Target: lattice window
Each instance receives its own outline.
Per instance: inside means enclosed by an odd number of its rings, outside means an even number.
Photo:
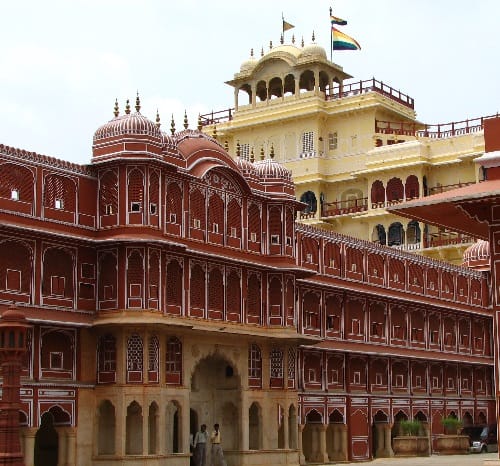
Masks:
[[[160,277],[160,252],[156,250],[150,250],[149,253],[149,298],[154,299],[159,299]]]
[[[214,193],[210,196],[209,201],[208,216],[209,214],[209,227],[210,231],[217,233],[219,232],[223,233],[224,217],[224,203],[222,199],[219,195]]]
[[[260,317],[261,307],[261,287],[260,278],[255,274],[251,274],[248,279],[247,300],[247,312],[249,316]]]
[[[7,241],[0,243],[0,289],[7,289],[18,292],[28,293],[31,288],[32,263],[31,256],[33,251],[21,242],[7,240]]]
[[[288,379],[293,380],[295,379],[296,369],[296,353],[295,348],[289,348],[288,351]]]
[[[227,306],[228,312],[235,314],[241,314],[241,287],[240,278],[237,273],[233,269],[227,274],[226,281],[227,279],[226,288],[226,294]]]
[[[101,214],[109,215],[118,213],[118,178],[117,173],[113,170],[107,171],[101,176],[99,186],[99,207]]]
[[[262,374],[262,362],[261,351],[258,345],[254,344],[250,344],[248,362],[249,372],[249,378],[260,379]]]
[[[302,133],[302,153],[310,153],[314,151],[314,132],[310,131]]]
[[[144,174],[139,169],[134,169],[129,172],[128,179],[128,193],[129,211],[132,211],[132,207],[136,205],[140,206],[138,211],[143,211],[144,189]]]
[[[206,226],[205,200],[204,195],[197,189],[196,189],[190,193],[190,207],[191,227],[199,229],[205,230]]]
[[[251,204],[248,208],[248,224],[249,238],[251,242],[256,242],[260,243],[261,239],[261,215],[259,207],[255,204]]]
[[[174,183],[170,183],[167,188],[167,200],[166,198],[167,210],[166,220],[168,223],[181,224],[182,222],[182,191],[178,184]]]
[[[42,291],[44,295],[52,295],[64,296],[67,298],[73,298],[73,259],[72,255],[63,249],[53,248],[49,248],[44,252],[43,269],[43,276]]]
[[[150,213],[154,214],[151,211],[151,205],[159,206],[159,175],[157,171],[151,171],[149,178],[149,191]]]
[[[143,260],[143,256],[142,251],[134,250],[129,252],[127,263],[127,283],[128,287],[129,297],[133,297],[138,298],[142,297],[142,292],[144,275]]]
[[[283,365],[283,351],[280,349],[274,348],[276,349],[272,349],[270,357],[270,372],[271,378],[283,378],[284,374]]]
[[[180,374],[182,370],[182,345],[179,339],[175,337],[170,337],[167,342],[166,355],[166,372],[170,374]]]
[[[44,196],[44,206],[52,208],[60,208],[66,211],[74,212],[76,208],[76,186],[74,181],[70,178],[54,174],[50,174],[45,177]],[[56,201],[59,201],[61,207],[56,207]]]
[[[143,342],[141,337],[137,334],[133,334],[128,340],[127,345],[127,371],[135,371],[142,372],[143,368]]]
[[[99,259],[99,276],[100,278],[98,283],[99,289],[99,301],[116,299],[117,273],[117,261],[116,256],[111,252],[107,251],[102,253]]]
[[[282,232],[282,221],[281,208],[276,206],[269,208],[269,234],[271,238],[277,237],[277,241],[274,242],[274,244],[282,244],[281,238]]]
[[[158,372],[159,368],[159,341],[157,335],[151,336],[149,341],[148,358],[148,370],[154,372]]]
[[[209,273],[208,299],[208,303],[209,309],[218,311],[222,311],[224,307],[224,290],[223,275],[219,268],[213,268]]]
[[[240,156],[242,159],[249,160],[250,158],[250,145],[247,143],[245,143],[240,145]]]
[[[183,271],[182,266],[175,260],[171,260],[167,266],[167,278],[166,295],[167,303],[170,304],[179,306],[182,305],[183,277]]]
[[[328,134],[328,148],[329,150],[333,150],[337,149],[338,145],[338,134],[337,132],[333,132]]]
[[[34,186],[33,173],[29,170],[19,165],[8,163],[0,164],[0,197],[27,202],[33,202],[33,188]],[[17,199],[14,199],[13,195],[13,191],[17,191]]]
[[[205,309],[205,272],[202,267],[198,264],[194,264],[191,269],[190,292],[190,304],[192,308]]]
[[[241,207],[237,199],[233,198],[228,204],[227,209],[227,234],[232,237],[241,238]]]

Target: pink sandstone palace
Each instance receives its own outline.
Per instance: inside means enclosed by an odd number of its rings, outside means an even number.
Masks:
[[[433,451],[443,430],[442,417],[456,416],[465,424],[495,423],[494,345],[487,249],[483,242],[467,249],[462,267],[297,223],[295,219],[305,205],[297,201],[290,171],[268,155],[255,163],[229,154],[215,138],[189,128],[168,133],[140,113],[139,97],[133,110],[128,104],[121,115],[117,104],[113,118],[96,130],[93,139],[93,157],[89,165],[79,165],[0,144],[0,313],[21,314],[27,319],[26,350],[20,361],[19,435],[24,465],[55,464],[62,466],[150,465],[187,466],[190,461],[190,436],[203,424],[221,424],[223,449],[229,466],[361,461],[397,454],[394,441],[404,420],[420,420],[420,437],[426,438],[422,455]]]

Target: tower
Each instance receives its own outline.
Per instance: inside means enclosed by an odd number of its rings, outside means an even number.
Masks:
[[[3,313],[0,322],[0,363],[3,380],[2,389],[2,398],[0,404],[0,466],[24,466],[24,459],[20,443],[19,432],[20,378],[23,357],[27,349],[27,332],[29,327],[23,314],[17,308],[13,307]]]

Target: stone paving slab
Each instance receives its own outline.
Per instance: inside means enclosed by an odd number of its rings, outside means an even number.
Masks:
[[[500,465],[499,457],[497,453],[487,453],[483,454],[453,455],[433,455],[429,457],[394,458],[380,458],[369,462],[359,463],[333,463],[344,466],[367,466],[371,465],[376,466],[459,466],[495,466]],[[323,465],[325,466],[332,466],[331,465]]]

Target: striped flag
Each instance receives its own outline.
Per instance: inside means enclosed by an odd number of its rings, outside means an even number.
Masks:
[[[344,33],[336,28],[332,27],[332,50],[360,50],[361,48],[360,44],[353,38]]]
[[[347,21],[341,18],[331,15],[330,16],[332,26],[335,25],[346,25],[347,23]]]

